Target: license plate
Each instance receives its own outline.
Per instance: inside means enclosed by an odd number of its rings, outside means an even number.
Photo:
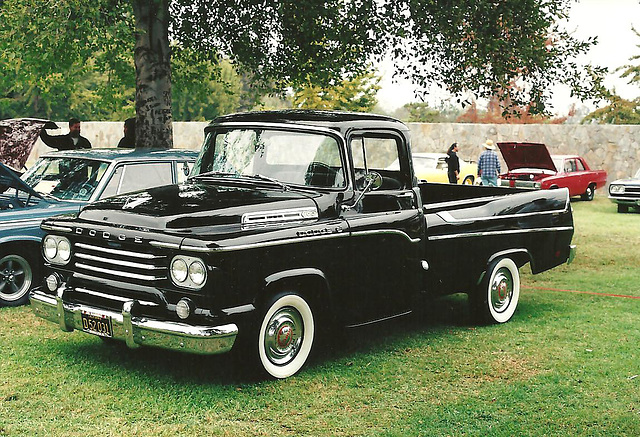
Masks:
[[[113,335],[111,318],[106,316],[97,315],[86,312],[82,312],[81,315],[82,327],[83,331],[89,333],[105,337],[112,337]]]

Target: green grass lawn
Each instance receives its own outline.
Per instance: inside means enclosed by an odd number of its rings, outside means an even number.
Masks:
[[[380,436],[542,436],[640,436],[640,299],[551,290],[569,290],[640,297],[640,214],[616,214],[614,205],[601,195],[592,202],[573,202],[578,256],[575,262],[533,277],[524,267],[521,303],[511,323],[478,327],[470,323],[465,296],[453,296],[431,302],[423,312],[403,320],[349,332],[317,348],[312,359],[299,375],[283,381],[256,381],[247,377],[234,354],[205,357],[148,349],[133,350],[103,343],[99,338],[78,333],[63,333],[53,324],[32,316],[30,308],[0,308],[0,436],[43,435],[77,436],[98,435],[183,436],[241,435]]]

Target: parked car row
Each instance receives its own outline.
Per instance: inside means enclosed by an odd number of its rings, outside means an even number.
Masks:
[[[40,284],[43,262],[40,246],[44,232],[39,228],[42,220],[51,216],[78,212],[81,207],[91,202],[111,196],[145,189],[155,186],[177,183],[186,179],[199,153],[188,150],[90,149],[48,153],[40,157],[30,169],[21,175],[19,169],[24,163],[40,132],[44,126],[51,126],[51,122],[43,120],[9,120],[0,125],[0,150],[7,152],[3,157],[13,168],[0,163],[0,253],[0,305],[15,306],[27,303],[30,289]]]

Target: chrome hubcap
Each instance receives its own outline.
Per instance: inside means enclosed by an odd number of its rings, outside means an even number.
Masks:
[[[292,307],[284,307],[275,312],[270,319],[266,327],[264,338],[265,351],[269,361],[277,365],[285,365],[294,359],[298,353],[301,347],[304,333],[302,317],[298,311]]]
[[[501,268],[496,272],[491,285],[491,304],[496,312],[502,312],[509,306],[513,293],[513,279],[508,269],[506,268]]]

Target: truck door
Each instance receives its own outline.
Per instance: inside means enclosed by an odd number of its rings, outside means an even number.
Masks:
[[[353,161],[356,198],[364,189],[364,174],[374,171],[382,175],[382,185],[376,190],[367,192],[354,207],[343,211],[343,217],[347,220],[350,230],[350,288],[348,308],[353,309],[349,317],[353,324],[364,323],[404,313],[410,309],[411,297],[418,287],[420,275],[420,263],[424,225],[423,214],[419,208],[417,195],[412,188],[412,173],[409,161],[408,145],[401,134],[390,131],[364,131],[354,133],[347,139]]]

